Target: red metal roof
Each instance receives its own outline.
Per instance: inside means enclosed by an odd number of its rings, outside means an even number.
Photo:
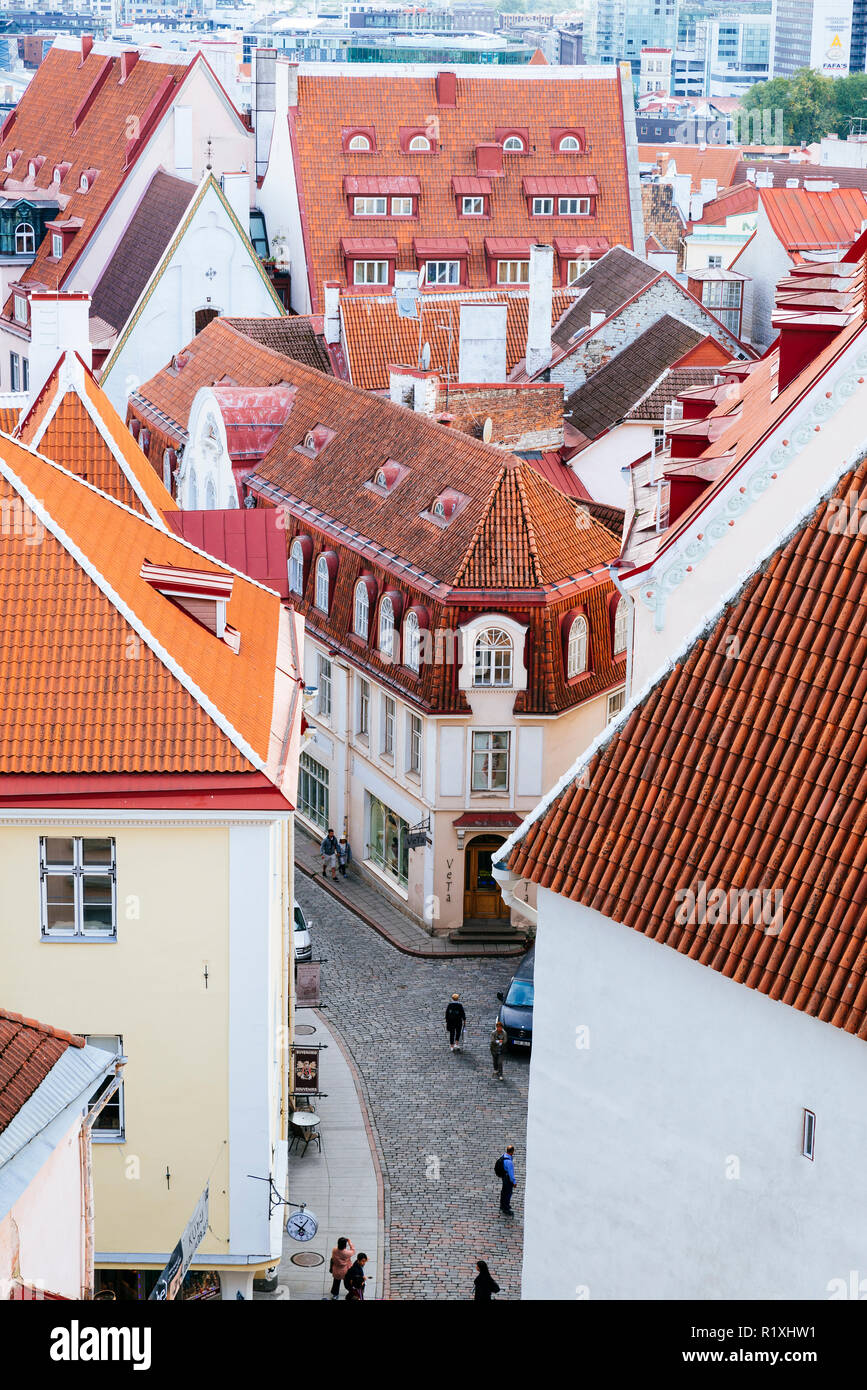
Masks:
[[[215,385],[212,390],[219,403],[227,438],[228,450],[233,464],[254,462],[262,458],[289,417],[297,389],[289,385],[257,386],[248,388]]]
[[[788,251],[848,247],[856,239],[867,216],[867,196],[858,188],[843,188],[821,192],[810,192],[802,188],[790,189],[760,189],[761,202],[774,233]]]
[[[420,191],[420,183],[418,178],[412,175],[376,176],[363,176],[347,175],[344,179],[344,191],[350,195],[368,195],[389,194],[418,195]]]
[[[460,195],[488,196],[491,192],[491,182],[489,178],[474,176],[456,176],[451,179],[454,193]]]
[[[486,254],[494,258],[515,255],[529,257],[531,242],[531,238],[503,237],[486,237],[484,242]]]
[[[416,255],[420,258],[424,258],[438,255],[463,258],[469,256],[469,244],[465,238],[415,238],[413,243]]]
[[[389,257],[396,257],[398,249],[397,241],[393,238],[351,238],[343,237],[340,245],[345,256],[380,255]]]
[[[579,256],[583,258],[595,259],[604,255],[611,249],[607,238],[601,237],[587,237],[574,236],[554,238],[554,247],[558,256],[566,258]]]
[[[553,175],[551,176],[524,176],[523,187],[525,194],[532,196],[547,195],[576,196],[586,196],[597,195],[599,191],[596,178],[592,175]]]
[[[176,534],[196,547],[260,583],[278,592],[283,599],[289,599],[285,530],[278,525],[280,513],[274,508],[240,508],[231,510],[195,511],[176,511],[166,515],[166,522]]]

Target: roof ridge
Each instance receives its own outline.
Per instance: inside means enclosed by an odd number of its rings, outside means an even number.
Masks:
[[[24,1026],[56,1038],[78,1048],[83,1048],[87,1045],[85,1037],[43,1023],[39,1021],[0,1007],[0,1019],[4,1019],[10,1022],[20,1023]]]
[[[525,482],[525,470],[529,465],[524,461],[514,470],[516,487],[521,501],[525,524],[528,532],[528,547],[531,560],[534,582],[541,585],[543,582],[541,561],[539,555],[531,502]]]

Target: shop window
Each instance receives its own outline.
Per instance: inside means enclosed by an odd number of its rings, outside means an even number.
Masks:
[[[306,752],[300,754],[299,768],[298,808],[303,816],[326,831],[329,824],[329,771]]]
[[[369,828],[368,857],[374,865],[404,888],[408,885],[408,866],[409,858],[408,839],[409,827],[407,823],[377,798],[368,793],[369,811]]]

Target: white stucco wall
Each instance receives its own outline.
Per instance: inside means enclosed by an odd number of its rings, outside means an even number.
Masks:
[[[653,424],[641,421],[621,424],[600,438],[568,462],[569,466],[585,486],[594,500],[626,509],[630,489],[621,470],[650,452],[653,447]]]
[[[19,1275],[24,1283],[73,1299],[81,1298],[83,1266],[83,1221],[81,1169],[79,1135],[81,1118],[79,1114],[25,1190],[0,1222],[0,1299],[8,1297],[9,1282]]]
[[[536,996],[528,1126],[525,1185],[523,1297],[535,1299],[824,1299],[830,1282],[864,1266],[867,1216],[859,1200],[867,1131],[867,1044],[725,977],[599,914],[540,889],[535,965]],[[815,1161],[801,1156],[804,1106],[817,1113]]]
[[[272,246],[276,236],[287,243],[291,273],[291,307],[298,315],[311,312],[311,305],[298,196],[287,113],[291,98],[293,104],[298,100],[294,90],[297,82],[293,81],[290,95],[290,73],[294,66],[283,60],[278,60],[275,66],[276,86],[275,90],[276,112],[271,139],[268,167],[258,194],[257,204],[264,214]],[[322,312],[321,302],[317,311]]]
[[[749,277],[744,288],[743,332],[745,340],[760,351],[765,348],[777,337],[771,322],[778,281],[791,272],[792,264],[789,255],[772,230],[766,213],[760,200],[756,223],[756,234],[737,258],[734,270]]]

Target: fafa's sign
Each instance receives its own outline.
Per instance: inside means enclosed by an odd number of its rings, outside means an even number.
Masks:
[[[188,1223],[150,1295],[150,1300],[166,1301],[176,1299],[194,1254],[207,1232],[209,1213],[209,1188],[206,1186]]]
[[[831,0],[830,4],[824,5],[824,15],[818,5],[814,10],[814,21],[819,32],[814,31],[814,42],[818,42],[818,60],[813,62],[823,76],[839,77],[848,75],[850,68],[851,29],[852,25],[851,6],[840,5],[840,0]]]

